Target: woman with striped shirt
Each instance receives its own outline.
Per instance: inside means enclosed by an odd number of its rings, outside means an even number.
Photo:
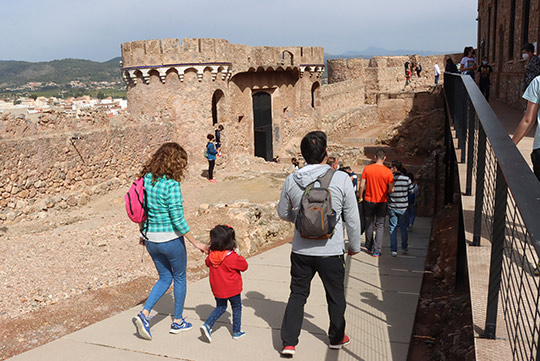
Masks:
[[[180,182],[184,177],[188,162],[187,153],[178,143],[164,143],[144,165],[140,174],[144,179],[148,212],[148,223],[147,240],[143,242],[155,265],[160,278],[151,290],[143,309],[133,320],[139,336],[150,341],[152,337],[150,331],[149,314],[153,307],[164,294],[174,279],[174,317],[169,333],[177,333],[191,329],[192,325],[183,318],[183,311],[186,292],[186,272],[187,258],[184,238],[202,252],[208,253],[208,246],[195,240],[184,217],[183,204]]]

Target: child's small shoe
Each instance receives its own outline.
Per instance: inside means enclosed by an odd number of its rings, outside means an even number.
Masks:
[[[204,325],[200,326],[201,335],[207,342],[211,343],[212,341],[211,333],[212,331],[206,324],[202,324]]]
[[[238,332],[234,332],[233,335],[233,339],[238,339],[244,336],[245,336],[246,332],[244,331],[240,331]]]
[[[181,332],[190,330],[192,328],[192,324],[182,319],[182,323],[173,322],[171,325],[170,331],[169,332],[173,334],[176,334]]]

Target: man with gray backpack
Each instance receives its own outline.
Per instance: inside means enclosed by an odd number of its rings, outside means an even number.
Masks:
[[[322,281],[325,289],[330,321],[328,334],[330,349],[338,349],[350,343],[350,339],[345,333],[345,320],[344,315],[346,303],[344,286],[345,268],[345,254],[354,255],[360,251],[360,221],[355,193],[349,176],[344,172],[335,172],[327,163],[327,140],[325,132],[315,131],[307,134],[301,141],[301,152],[307,165],[287,177],[284,184],[277,210],[281,219],[295,223],[295,229],[292,243],[290,295],[285,312],[281,330],[282,347],[281,354],[287,356],[294,355],[304,316],[304,306],[308,297],[313,276],[317,273]],[[349,242],[347,251],[344,240],[343,220],[345,220]]]

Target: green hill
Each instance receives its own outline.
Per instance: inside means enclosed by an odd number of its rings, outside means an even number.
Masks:
[[[15,87],[30,82],[54,82],[61,86],[67,84],[71,81],[107,81],[114,82],[121,81],[121,76],[119,68],[119,62],[122,58],[118,57],[105,62],[97,62],[88,60],[76,59],[65,59],[46,62],[4,61],[0,61],[0,88]]]

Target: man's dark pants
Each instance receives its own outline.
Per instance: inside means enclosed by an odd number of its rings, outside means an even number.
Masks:
[[[540,148],[537,148],[536,150],[535,148],[531,154],[531,158],[533,165],[533,170],[535,175],[540,182]]]
[[[315,274],[318,273],[325,288],[330,324],[328,332],[330,344],[337,344],[343,340],[345,328],[345,321],[344,314],[346,305],[345,300],[344,282],[345,270],[345,263],[344,256],[307,256],[291,253],[291,274],[290,295],[283,319],[281,331],[281,338],[284,346],[297,346],[304,316],[304,306],[310,293],[310,288],[311,282]]]
[[[365,235],[366,247],[370,250],[376,251],[380,252],[382,248],[383,237],[384,233],[384,227],[385,219],[387,208],[387,203],[385,202],[377,203],[373,202],[369,202],[364,200],[363,205],[365,209],[365,215],[367,226]],[[376,228],[376,235],[374,240],[373,233]]]

